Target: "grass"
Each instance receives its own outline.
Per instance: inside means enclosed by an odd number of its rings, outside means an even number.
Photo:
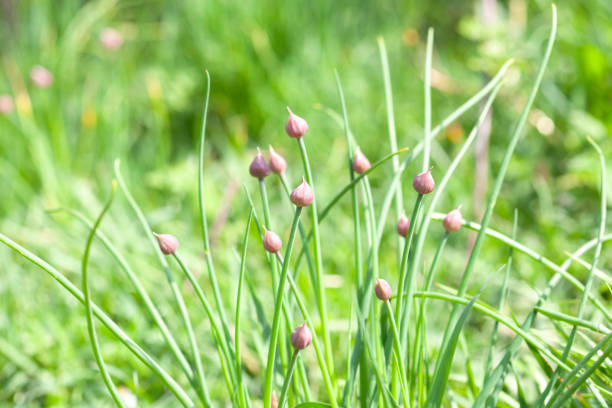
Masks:
[[[582,89],[589,100],[608,85],[590,83],[608,65],[591,46],[571,43],[568,25],[561,25],[554,52],[556,13],[550,24],[541,6],[526,5],[531,21],[523,33],[505,31],[519,20],[514,13],[483,37],[460,1],[447,14],[459,18],[457,38],[430,6],[417,4],[412,12],[436,27],[436,37],[417,20],[385,21],[389,6],[346,8],[336,16],[316,1],[300,12],[295,4],[270,9],[211,2],[208,7],[180,4],[174,9],[155,2],[143,10],[133,1],[96,1],[83,6],[74,1],[56,8],[48,1],[30,9],[26,19],[41,23],[2,28],[18,47],[38,37],[47,53],[3,51],[4,89],[15,98],[16,111],[0,117],[2,187],[13,197],[0,203],[0,238],[6,273],[1,289],[4,316],[0,321],[0,406],[127,406],[131,395],[143,406],[269,406],[273,391],[291,407],[362,406],[606,406],[610,400],[610,259],[603,248],[612,237],[605,233],[607,208],[605,114],[594,105],[583,106],[571,89]],[[474,167],[468,157],[489,112],[494,112],[488,163],[496,177],[482,215],[472,197]],[[277,183],[249,178],[246,169],[254,143],[271,144],[288,158],[289,167]],[[119,16],[126,42],[119,52],[107,51],[94,41],[100,25]],[[23,72],[35,55],[54,72],[56,84],[44,91],[26,84]],[[303,215],[285,200],[302,176],[315,188],[315,203]],[[310,131],[296,143],[282,134],[286,104],[308,119]],[[585,11],[563,5],[559,20],[597,25],[596,11],[605,16],[610,6],[597,3]],[[413,176],[432,165],[437,185],[433,195],[418,196],[409,184]],[[313,346],[294,354],[288,333],[304,320],[313,333]],[[461,202],[466,220],[461,230],[448,235],[435,223]],[[115,161],[114,174],[122,193],[109,211],[103,199],[115,156],[121,156],[125,178]],[[286,255],[267,256],[261,245],[264,226],[282,236]],[[152,231],[177,234],[181,248],[169,258],[160,252]],[[371,297],[376,277],[391,281],[395,297],[383,305]],[[372,161],[372,168],[360,175],[351,168],[357,144]],[[405,210],[412,215],[408,240],[395,235],[395,222]],[[148,38],[165,38],[150,57],[150,68],[139,68]],[[508,41],[512,60],[492,52],[494,42]],[[235,32],[213,21],[229,15],[244,32]],[[249,188],[259,188],[263,219],[259,219]],[[307,16],[317,16],[322,22],[307,35]],[[567,70],[588,69],[578,85]],[[16,22],[26,21],[23,5],[18,4]],[[286,16],[299,16],[290,29],[282,24]],[[82,72],[58,61],[79,61]],[[360,35],[341,29],[361,25]],[[592,34],[603,50],[607,45],[599,34]],[[573,53],[586,64],[565,61]],[[185,57],[169,52],[178,43]],[[54,278],[44,280],[32,264]],[[71,282],[81,279],[82,291]],[[427,32],[426,41],[413,38]],[[476,63],[481,74],[470,73]]]

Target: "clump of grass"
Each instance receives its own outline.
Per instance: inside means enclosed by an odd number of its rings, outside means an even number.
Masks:
[[[391,153],[372,164],[351,132],[340,76],[336,75],[342,113],[329,112],[343,127],[347,143],[348,183],[319,211],[322,200],[315,187],[334,178],[309,160],[307,143],[317,143],[316,135],[310,135],[307,121],[290,111],[285,131],[296,142],[302,165],[289,162],[270,146],[270,164],[259,150],[248,171],[258,182],[263,219],[259,218],[247,185],[244,190],[249,207],[237,263],[239,272],[235,297],[223,296],[217,281],[230,275],[216,270],[206,220],[204,185],[206,124],[211,82],[208,74],[199,149],[198,192],[204,258],[209,277],[206,282],[192,272],[189,262],[179,254],[179,240],[171,234],[154,234],[146,215],[131,194],[115,162],[116,183],[131,206],[169,284],[187,338],[188,352],[170,329],[157,301],[145,290],[134,269],[109,238],[98,229],[111,204],[112,196],[94,223],[75,210],[65,210],[91,228],[82,259],[82,293],[62,272],[1,233],[0,241],[45,271],[84,305],[89,336],[97,365],[114,403],[121,408],[125,405],[102,355],[95,328],[94,316],[155,374],[183,407],[226,405],[276,407],[293,406],[305,408],[362,406],[409,407],[472,406],[566,406],[574,398],[586,406],[605,406],[612,395],[609,357],[612,352],[611,314],[593,290],[594,279],[601,278],[609,283],[610,277],[596,267],[604,242],[612,239],[605,234],[606,204],[605,158],[595,141],[589,140],[600,158],[601,178],[600,227],[596,238],[581,247],[560,266],[518,241],[518,219],[515,215],[512,239],[489,227],[511,159],[518,143],[550,57],[556,33],[556,11],[554,7],[551,34],[529,96],[510,138],[480,224],[464,220],[458,207],[444,215],[435,211],[449,183],[457,182],[453,175],[472,145],[501,88],[510,61],[503,65],[498,74],[478,93],[432,129],[431,78],[434,30],[429,29],[425,62],[425,122],[423,140],[414,147],[398,149],[385,43],[379,38]],[[122,268],[162,335],[163,341],[184,376],[174,378],[94,302],[88,279],[89,252],[96,236]],[[357,322],[357,335],[332,333],[325,283],[325,253],[335,237],[323,236],[319,226],[345,194],[350,194],[354,254],[346,257],[347,276],[354,277],[353,284],[344,286],[345,296],[352,299],[350,310],[333,311],[335,315]],[[555,273],[522,323],[504,313],[515,251],[533,258],[539,266]],[[467,138],[446,169],[431,168],[431,141],[449,124],[482,100],[482,110]],[[466,352],[467,321],[474,311],[494,322],[480,382],[477,386],[469,354],[465,356],[467,369],[464,381],[455,365],[459,343]],[[455,236],[464,237],[461,228],[477,230],[477,237],[463,272],[454,264],[460,284],[455,288],[437,281],[440,291],[435,291],[436,272]],[[193,323],[198,314],[187,307],[186,296],[195,295],[211,328],[209,333],[217,352],[216,360],[227,392],[210,392],[210,365],[204,365],[200,339]],[[492,273],[486,282],[474,282],[478,293],[469,295],[470,283],[487,236],[495,238],[510,248],[507,262]],[[544,308],[544,304],[563,278],[582,292],[576,317]],[[383,263],[378,249],[387,243],[383,234],[392,201],[397,221],[397,260]],[[250,284],[250,258],[264,258],[269,266],[271,287],[260,293]],[[407,219],[401,177],[420,153],[424,153],[420,171],[413,179],[413,203]],[[251,341],[243,342],[243,308],[248,296],[257,310],[272,305],[261,312]],[[432,300],[446,302],[452,307],[439,339],[431,335]],[[393,173],[381,198],[374,193],[368,176],[391,161]],[[549,321],[566,341],[562,349],[532,329],[537,318]],[[280,188],[291,204],[286,213],[272,214],[267,188]],[[493,307],[478,299],[503,270],[497,305]],[[566,271],[574,259],[590,270],[584,284]],[[520,375],[516,367],[529,357],[541,367],[537,374]],[[501,325],[517,334],[508,347],[501,349],[498,340]],[[179,286],[168,260],[170,256],[193,291],[188,292]],[[298,282],[301,260],[306,259],[312,292]],[[263,370],[254,374],[246,368],[246,355],[255,354]],[[431,221],[441,221],[445,233],[435,242],[430,232]],[[288,170],[304,174],[292,192]],[[349,349],[346,368],[337,363],[339,350]],[[428,240],[437,247],[430,261],[423,247]],[[254,221],[259,245],[248,245]],[[307,361],[311,343],[316,359],[317,369]],[[579,258],[594,247],[594,254],[591,264]],[[590,350],[577,346],[578,335],[584,338]],[[508,373],[516,375],[516,388],[509,387]],[[517,355],[524,341],[531,355]],[[277,175],[281,184],[270,186],[273,175]],[[567,336],[562,324],[573,325]],[[533,390],[529,396],[525,392],[527,383]],[[430,265],[421,272],[423,259]],[[289,225],[288,239],[281,238]]]

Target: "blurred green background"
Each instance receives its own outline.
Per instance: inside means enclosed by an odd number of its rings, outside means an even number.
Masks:
[[[176,234],[194,271],[204,273],[197,214],[197,145],[205,84],[204,69],[212,76],[206,167],[206,194],[215,261],[229,311],[233,306],[237,268],[236,255],[247,214],[243,183],[255,194],[257,186],[246,170],[257,146],[271,146],[288,158],[291,183],[301,179],[298,150],[284,132],[287,105],[309,121],[310,129],[306,139],[313,165],[318,200],[325,205],[347,181],[346,145],[341,126],[325,112],[340,109],[333,71],[338,70],[346,96],[351,127],[364,153],[374,162],[390,152],[377,37],[384,37],[389,55],[399,146],[413,146],[422,138],[424,41],[428,27],[435,27],[433,118],[434,125],[482,87],[510,56],[516,60],[494,105],[488,154],[472,154],[461,164],[439,211],[447,211],[462,203],[465,217],[478,221],[486,195],[473,189],[491,182],[534,79],[550,25],[550,1],[494,1],[277,1],[0,0],[0,94],[8,95],[15,106],[0,115],[0,231],[47,259],[78,284],[87,230],[68,216],[49,215],[46,210],[60,206],[74,207],[94,217],[109,192],[114,158],[121,158],[124,175],[155,230]],[[514,207],[519,209],[519,240],[556,261],[594,235],[599,218],[599,181],[597,159],[584,137],[594,137],[609,158],[612,148],[608,135],[612,127],[612,2],[605,0],[560,2],[558,38],[542,87],[511,164],[491,226],[509,234]],[[0,406],[111,406],[97,372],[86,333],[83,310],[49,277],[2,246],[0,254]],[[181,378],[158,334],[113,260],[97,244],[91,258],[93,298],[172,372]],[[338,342],[346,330],[352,278],[350,203],[345,198],[322,227],[331,311]],[[102,228],[128,256],[176,330],[182,330],[166,282],[125,200],[120,196]],[[101,329],[103,351],[117,381],[135,393],[143,406],[174,406],[173,399],[153,376]],[[512,312],[521,317],[551,274],[525,258],[516,257],[509,301]],[[478,111],[474,108],[437,138],[431,149],[435,177],[441,177],[474,123]],[[193,296],[187,296],[204,350],[206,372],[216,394],[226,397],[207,324]],[[452,238],[440,268],[440,281],[449,286],[457,285],[471,235],[465,231]],[[264,299],[269,295],[268,273],[258,244],[250,245],[249,274]],[[488,239],[475,279],[483,279],[505,261],[508,249]],[[394,214],[390,216],[382,247],[381,271],[395,278]],[[286,229],[291,217],[275,178],[268,180],[276,226]],[[555,292],[548,307],[574,314],[577,295],[565,282]],[[376,205],[380,206],[392,170],[389,164],[373,175]],[[39,65],[49,70],[54,79],[47,89],[34,85],[30,69]],[[477,315],[471,321],[470,347],[478,348],[478,335],[490,328],[490,322]],[[108,26],[118,31],[123,41],[118,49],[109,49],[99,38]],[[417,159],[404,176],[407,212],[415,199],[409,182],[421,165]],[[599,267],[607,271],[612,261],[605,251]],[[574,266],[572,272],[583,281],[587,271]],[[253,351],[252,375],[262,368]],[[434,224],[431,247],[443,232]],[[496,298],[495,287],[483,295],[486,302]],[[602,285],[596,288],[609,302],[611,293]],[[258,329],[254,318],[245,331]],[[259,376],[249,378],[258,391]]]

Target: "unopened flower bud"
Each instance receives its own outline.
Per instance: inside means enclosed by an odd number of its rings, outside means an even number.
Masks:
[[[53,82],[53,76],[50,71],[43,67],[38,65],[36,65],[31,69],[30,73],[30,77],[32,81],[37,87],[42,88],[48,88]]]
[[[377,298],[384,302],[387,302],[390,298],[392,294],[392,290],[390,286],[386,280],[380,278],[376,280],[375,285],[375,293]]]
[[[413,186],[417,193],[422,195],[431,193],[435,187],[435,183],[431,173],[432,167],[430,169],[424,172],[417,175],[413,180]]]
[[[271,401],[270,408],[278,408],[279,401],[277,396],[276,391],[273,391],[271,397]]]
[[[174,254],[179,245],[179,243],[176,237],[170,234],[154,234],[157,238],[160,249],[163,253],[167,255]]]
[[[251,163],[249,169],[250,174],[254,177],[259,178],[257,179],[262,179],[269,175],[270,169],[259,148],[257,148],[257,153],[255,157]]]
[[[101,31],[99,38],[102,45],[105,48],[112,51],[118,50],[123,44],[123,37],[119,31],[113,28],[106,28]]]
[[[301,184],[293,190],[290,196],[291,202],[298,207],[305,207],[311,205],[314,199],[314,194],[312,189],[304,179],[303,179]]]
[[[305,321],[303,324],[295,328],[291,335],[290,341],[294,349],[298,351],[303,349],[307,347],[311,344],[312,340],[312,334]]]
[[[371,166],[370,162],[362,152],[359,147],[357,147],[352,165],[353,170],[358,173],[361,174],[368,170]]]
[[[408,233],[410,226],[410,221],[406,215],[402,214],[397,224],[397,233],[403,237],[406,237]]]
[[[0,114],[8,114],[12,112],[14,108],[14,103],[12,97],[8,95],[4,94],[0,95]]]
[[[286,123],[286,132],[290,137],[300,139],[308,130],[308,125],[306,121],[302,118],[296,115],[288,108],[289,114],[288,119]]]
[[[460,229],[463,223],[463,218],[460,211],[461,206],[460,206],[448,213],[443,220],[443,226],[447,232],[454,232]]]
[[[269,146],[269,151],[270,155],[269,162],[269,166],[271,171],[277,174],[283,174],[287,167],[287,163],[285,159],[272,148],[272,146]]]
[[[272,231],[266,230],[263,239],[263,244],[266,251],[273,253],[277,253],[281,249],[282,245],[282,241],[278,235]]]

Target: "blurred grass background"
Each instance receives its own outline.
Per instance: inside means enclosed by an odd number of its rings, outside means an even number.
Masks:
[[[0,26],[0,93],[13,97],[15,111],[0,115],[0,230],[45,258],[77,282],[87,230],[67,216],[46,214],[47,209],[68,205],[95,216],[109,190],[113,160],[120,157],[125,176],[155,229],[177,235],[194,271],[204,272],[197,218],[196,151],[207,68],[212,78],[206,169],[207,206],[219,279],[230,311],[235,292],[236,254],[246,218],[246,201],[239,185],[245,182],[254,193],[256,185],[246,170],[256,147],[271,144],[290,160],[289,176],[294,184],[302,177],[298,152],[283,132],[287,106],[308,120],[311,129],[307,137],[319,200],[324,204],[346,183],[344,131],[325,111],[340,110],[333,70],[338,69],[346,96],[351,127],[364,153],[374,162],[389,151],[377,35],[385,39],[390,61],[399,145],[412,147],[422,137],[424,40],[428,26],[435,27],[433,114],[434,125],[475,92],[511,57],[517,58],[494,106],[488,154],[476,154],[461,164],[439,211],[446,211],[462,203],[466,218],[478,220],[484,200],[474,186],[485,185],[495,172],[535,74],[549,26],[549,1],[491,0],[441,2],[389,1],[337,2],[212,1],[76,0],[0,0],[2,19]],[[612,150],[608,135],[612,127],[612,3],[605,0],[560,3],[558,40],[529,124],[513,158],[493,222],[494,228],[509,234],[514,207],[519,209],[519,239],[555,261],[593,236],[598,222],[598,166],[584,136],[593,136],[609,157]],[[5,248],[0,248],[0,406],[111,406],[96,370],[86,335],[84,313],[54,282]],[[93,298],[180,378],[161,340],[115,263],[97,245],[91,257]],[[352,283],[350,225],[344,211],[350,207],[347,199],[323,225],[326,274],[330,275],[328,296],[338,340],[344,336]],[[124,250],[168,317],[176,315],[165,280],[124,199],[117,200],[102,228]],[[137,394],[144,406],[174,406],[159,382],[100,329],[104,353],[116,379]],[[549,278],[549,272],[521,256],[515,259],[510,296],[510,310],[520,316]],[[455,123],[432,145],[434,176],[440,177],[478,115],[475,108]],[[449,286],[457,284],[471,235],[464,231],[453,238],[440,267],[440,281]],[[188,296],[204,349],[206,373],[218,394],[224,391],[205,321],[194,298]],[[268,273],[258,246],[251,244],[249,274],[263,299],[269,295]],[[476,276],[483,278],[505,260],[507,249],[488,239]],[[381,272],[396,275],[393,215],[382,245]],[[269,178],[275,224],[287,229],[290,216],[275,179]],[[564,283],[555,292],[548,307],[574,313],[578,294]],[[118,30],[125,40],[117,51],[104,48],[98,37],[106,26]],[[29,76],[34,65],[47,67],[55,79],[46,90],[33,85]],[[486,333],[491,323],[479,316],[472,319],[469,346],[478,349],[478,333]],[[386,189],[391,169],[389,164],[373,176],[374,189]],[[406,173],[405,201],[409,206],[414,197],[409,181],[420,166],[418,159]],[[607,271],[612,260],[605,250],[599,267]],[[587,271],[575,266],[572,270],[583,281]],[[253,351],[253,375],[262,367]],[[484,294],[484,300],[496,299],[495,287]],[[610,292],[603,286],[596,288],[609,302]],[[170,318],[170,325],[182,331],[178,320]],[[432,245],[442,232],[433,228]],[[244,330],[256,330],[255,318]],[[250,379],[258,390],[259,376]],[[545,336],[550,327],[538,327]]]

